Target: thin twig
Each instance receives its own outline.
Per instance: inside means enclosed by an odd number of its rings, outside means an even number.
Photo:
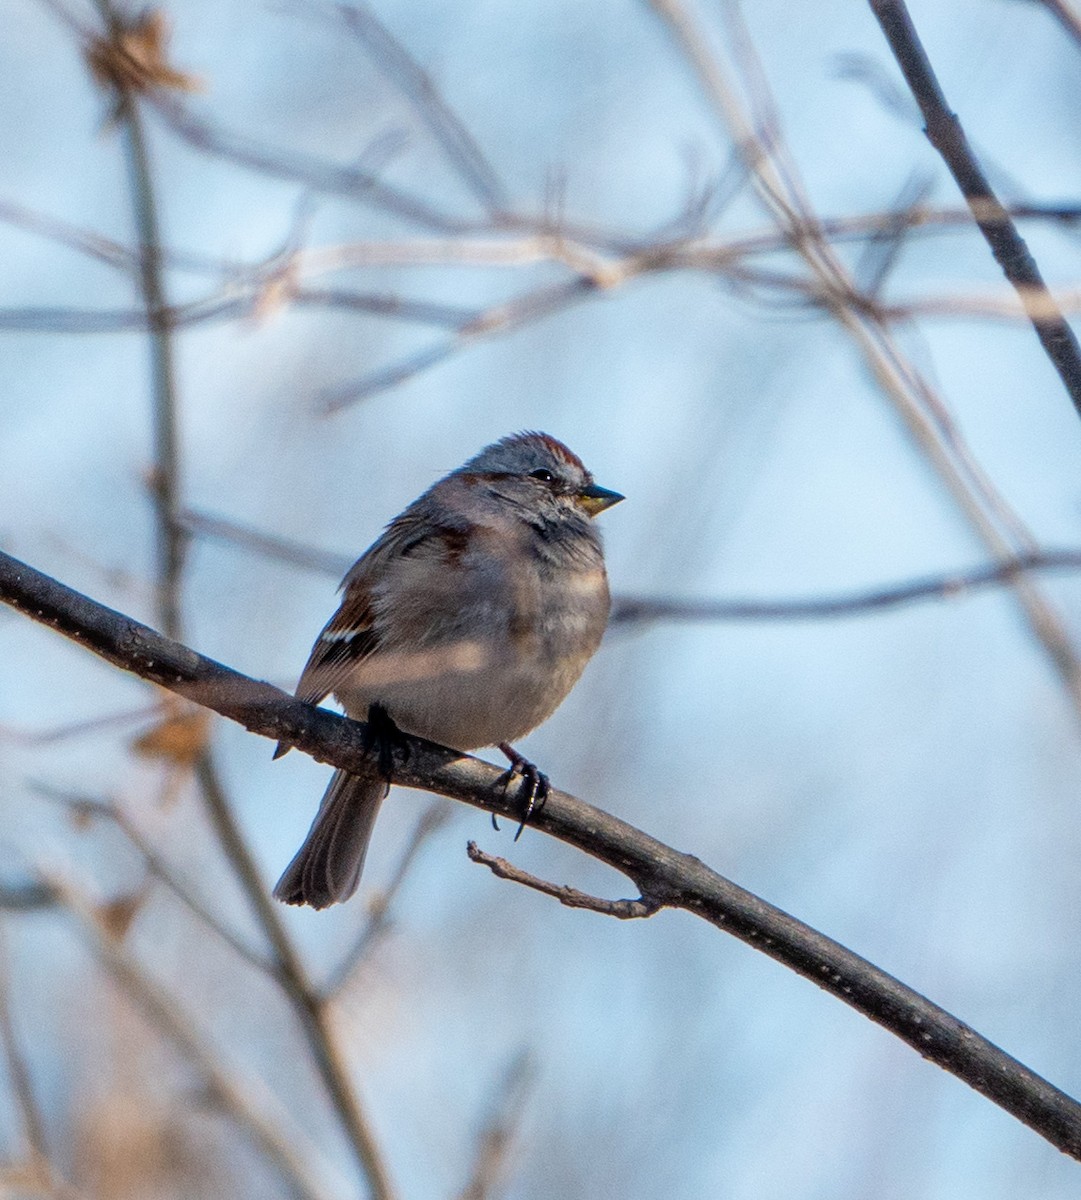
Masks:
[[[519,329],[567,308],[596,291],[596,281],[589,277],[580,276],[570,280],[533,289],[509,301],[497,304],[477,316],[446,342],[426,348],[408,358],[347,385],[327,391],[324,395],[323,406],[325,412],[333,413],[398,385],[444,361],[460,350],[485,338]]]
[[[399,87],[410,103],[414,112],[442,148],[447,159],[492,217],[507,209],[506,193],[494,169],[469,131],[445,102],[429,76],[412,57],[403,45],[361,0],[335,6],[343,22],[366,46],[373,58]]]
[[[341,579],[353,563],[353,558],[318,549],[296,540],[265,532],[221,516],[190,508],[183,511],[180,518],[185,528],[191,535],[202,539],[219,541],[248,550],[270,560],[288,564],[315,573]]]
[[[153,101],[156,112],[176,134],[196,148],[234,164],[271,176],[304,184],[317,192],[345,197],[378,208],[419,227],[444,233],[467,232],[477,227],[478,222],[461,220],[433,206],[415,194],[387,183],[363,167],[330,163],[320,158],[300,152],[267,147],[256,140],[214,126],[198,117],[186,106],[172,96],[154,96]]]
[[[868,0],[923,115],[927,138],[943,159],[966,200],[979,202],[981,209],[972,213],[993,255],[1024,304],[1028,294],[1036,294],[1042,311],[1030,313],[1033,327],[1079,414],[1081,414],[1081,346],[1050,294],[1037,265],[1019,231],[996,196],[967,139],[957,115],[950,108],[917,33],[904,0]],[[985,217],[986,209],[992,208],[993,220]]]
[[[55,906],[55,899],[50,889],[36,881],[13,883],[2,881],[0,885],[0,910],[19,913],[32,912],[50,909]]]
[[[0,929],[0,1039],[7,1064],[7,1074],[20,1116],[26,1142],[36,1166],[52,1174],[52,1165],[44,1116],[34,1090],[32,1076],[15,1029],[11,1009],[11,991],[9,973],[9,956],[5,929]]]
[[[450,810],[444,802],[436,801],[421,815],[387,885],[368,901],[367,918],[359,935],[331,973],[322,988],[322,994],[328,1000],[336,998],[349,984],[359,967],[368,957],[379,940],[387,931],[392,905],[429,837],[444,825],[450,817]]]
[[[26,746],[48,746],[64,741],[98,733],[107,729],[146,721],[163,715],[163,706],[160,701],[153,704],[145,704],[119,712],[75,721],[42,730],[29,730],[0,724],[0,740],[7,740]]]
[[[681,908],[734,935],[817,984],[965,1082],[1070,1155],[1081,1160],[1081,1105],[942,1009],[849,950],[727,880],[690,855],[680,853],[630,825],[554,788],[531,824],[626,874],[652,903]],[[274,741],[285,740],[302,751],[352,773],[363,774],[372,769],[366,727],[227,668],[94,601],[0,552],[0,601],[83,645],[88,651],[207,707]],[[419,738],[403,737],[403,749],[395,754],[394,779],[401,786],[426,789],[509,818],[518,815],[516,797],[505,789],[505,772],[495,766]],[[286,982],[310,1007],[314,1044],[328,1046],[325,1009],[300,982]],[[269,908],[271,903],[237,833],[249,881],[249,898]],[[225,814],[228,837],[232,816]]]
[[[1081,551],[1047,551],[1023,555],[1010,560],[961,572],[926,577],[888,586],[838,595],[779,600],[759,599],[703,600],[699,601],[644,597],[615,597],[610,622],[613,626],[661,621],[682,621],[809,620],[848,617],[902,607],[919,601],[953,599],[1005,584],[1028,572],[1048,570],[1081,570]]]
[[[1081,47],[1081,13],[1069,3],[1069,0],[1034,0],[1050,12],[1060,23],[1069,36]]]
[[[130,817],[115,803],[68,792],[36,781],[30,785],[35,792],[65,806],[78,816],[91,816],[113,823],[139,853],[148,872],[166,886],[197,919],[231,948],[238,956],[264,974],[273,974],[273,967],[265,956],[253,948],[215,915],[157,851]]]
[[[511,1156],[535,1075],[535,1063],[529,1049],[523,1049],[514,1056],[504,1072],[489,1106],[489,1115],[478,1141],[469,1180],[458,1196],[458,1200],[492,1200],[502,1191],[509,1172]]]
[[[134,331],[155,331],[166,325],[171,332],[228,321],[247,319],[261,320],[291,308],[312,308],[345,311],[457,331],[465,329],[483,316],[474,309],[404,298],[394,294],[362,293],[337,288],[308,288],[280,278],[252,278],[241,283],[232,281],[210,295],[182,305],[163,307],[155,318],[145,309],[103,309],[61,306],[0,308],[0,329],[43,334],[111,334]]]
[[[179,491],[174,349],[161,258],[161,235],[148,145],[134,92],[118,84],[111,89],[116,119],[123,132],[135,224],[139,246],[139,283],[150,330],[153,428],[155,470],[150,485],[157,513],[158,595],[159,618],[163,631],[174,637],[181,636],[179,591],[185,541],[176,519]],[[110,0],[95,0],[108,32],[108,44],[113,50],[121,45],[125,29],[124,19]]]
[[[492,856],[481,850],[474,841],[468,841],[467,853],[472,862],[488,867],[496,877],[520,884],[554,898],[567,907],[587,910],[622,920],[641,919],[653,916],[665,906],[664,902],[643,897],[636,900],[609,900],[586,893],[567,885],[558,885],[542,879],[512,864],[504,858]]]
[[[691,599],[615,596],[609,623],[614,626],[666,621],[776,621],[840,618],[895,608],[922,601],[952,600],[1008,583],[1029,572],[1081,570],[1081,550],[1039,550],[996,563],[835,595],[801,598]],[[301,542],[273,535],[217,515],[189,509],[180,516],[185,527],[193,536],[223,541],[270,559],[340,580],[353,562],[353,557],[315,548]]]

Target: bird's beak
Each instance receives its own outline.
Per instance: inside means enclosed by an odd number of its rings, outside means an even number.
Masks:
[[[592,484],[579,491],[576,497],[576,502],[590,517],[594,517],[606,509],[622,501],[625,497],[620,493]]]

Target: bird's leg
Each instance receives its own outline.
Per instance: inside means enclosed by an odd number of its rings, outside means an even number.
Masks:
[[[393,779],[394,755],[397,751],[402,756],[403,762],[408,760],[409,753],[409,743],[383,705],[378,703],[372,703],[369,708],[364,739],[365,752],[377,754],[379,773],[388,783]]]
[[[523,782],[523,790],[520,797],[522,801],[522,817],[514,841],[518,840],[524,828],[534,813],[542,808],[550,789],[549,779],[535,765],[520,754],[507,742],[499,744],[498,748],[507,758],[511,765],[500,779],[505,791],[515,774],[520,774]],[[493,813],[493,826],[498,829]]]

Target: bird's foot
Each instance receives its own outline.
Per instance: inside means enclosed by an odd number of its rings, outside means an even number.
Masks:
[[[507,758],[511,765],[500,779],[505,792],[516,774],[522,777],[522,786],[518,796],[521,806],[521,820],[514,838],[515,842],[519,839],[524,828],[534,814],[542,809],[550,789],[549,778],[531,762],[521,755],[508,743],[501,743],[498,748]],[[493,828],[499,829],[494,812],[492,818]]]
[[[365,752],[377,754],[379,774],[389,783],[393,777],[395,753],[399,755],[403,763],[408,760],[410,751],[407,738],[398,727],[383,705],[374,702],[369,708],[364,737]]]

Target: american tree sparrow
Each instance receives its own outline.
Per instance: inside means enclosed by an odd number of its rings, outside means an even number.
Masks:
[[[525,782],[526,817],[547,789],[547,780],[510,745],[549,717],[570,691],[599,644],[608,619],[610,600],[600,535],[591,519],[624,497],[597,485],[578,457],[553,437],[532,432],[503,438],[442,479],[398,516],[344,577],[342,603],[317,640],[295,690],[299,698],[316,704],[332,693],[350,716],[370,723],[384,740],[398,730],[463,751],[498,745]],[[331,780],[307,838],[274,889],[278,900],[320,908],[348,899],[357,888],[375,818],[389,784],[380,776],[359,777],[338,769]]]

